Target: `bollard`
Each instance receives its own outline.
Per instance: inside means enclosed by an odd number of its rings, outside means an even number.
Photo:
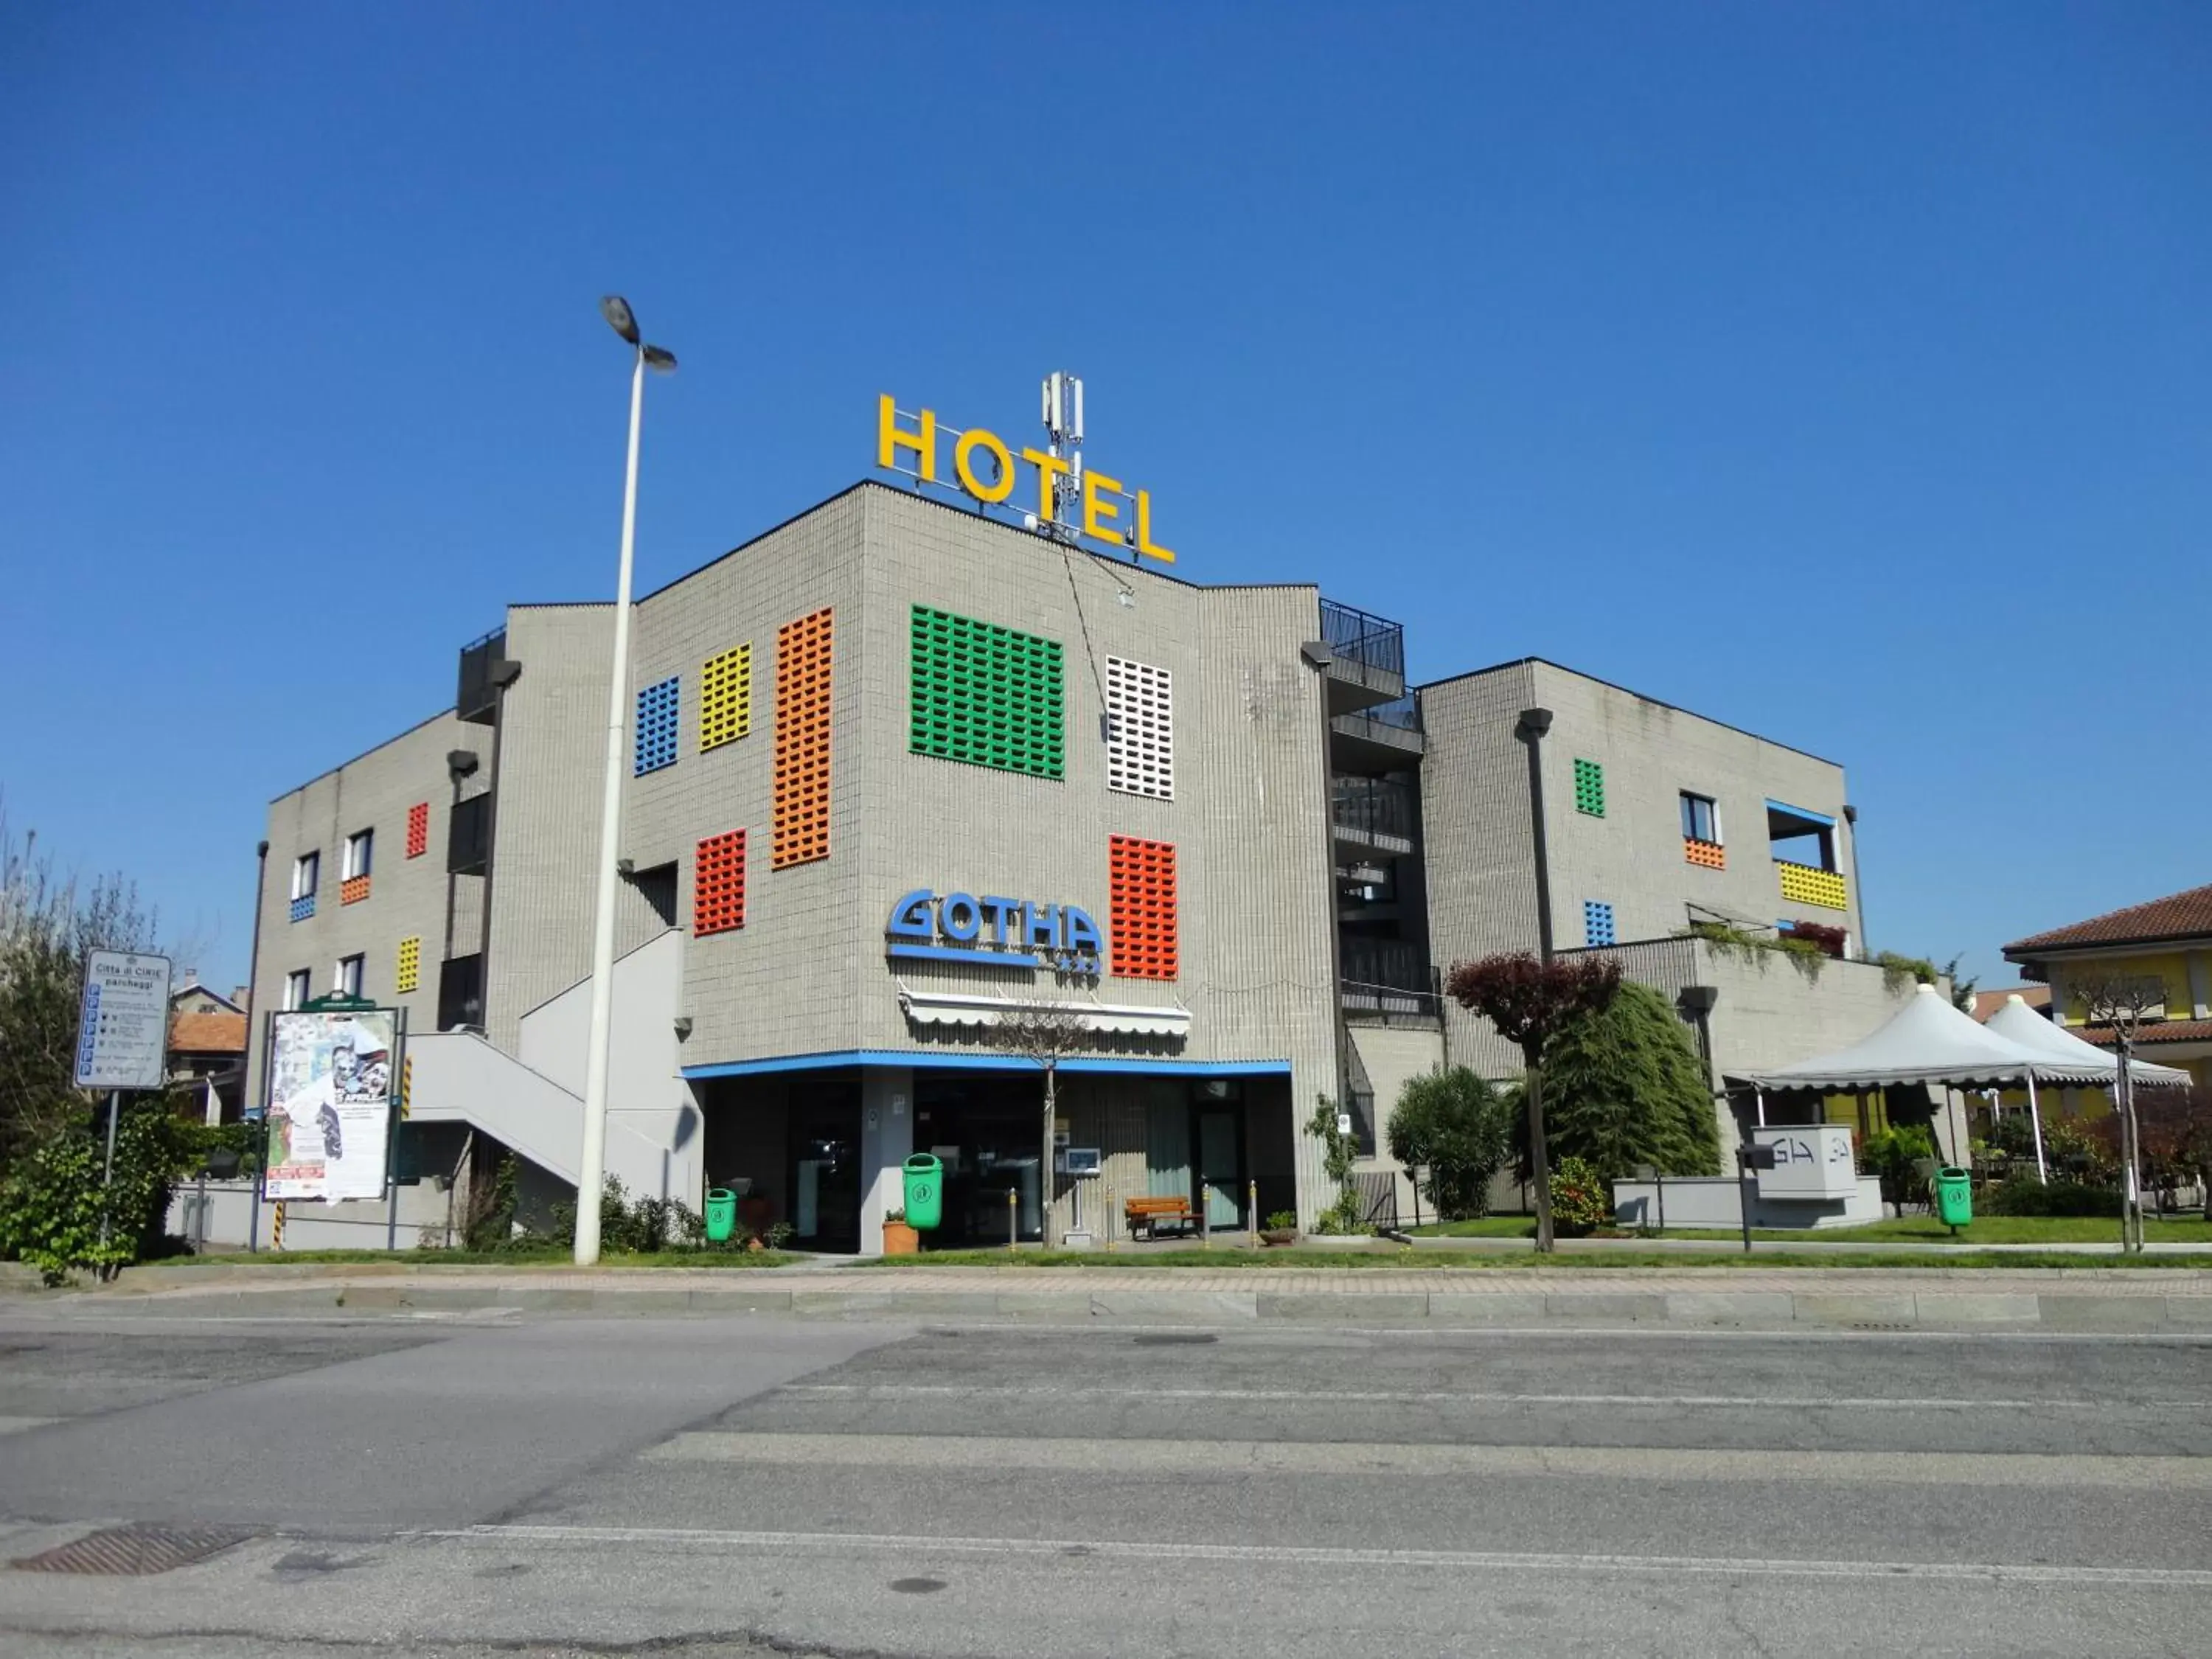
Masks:
[[[1201,1249],[1210,1250],[1210,1203],[1213,1190],[1209,1183],[1201,1182],[1200,1213]]]
[[[1256,1180],[1248,1182],[1248,1196],[1247,1230],[1250,1243],[1256,1246],[1261,1226],[1261,1219],[1258,1206]]]
[[[1102,1183],[1104,1195],[1104,1214],[1102,1219],[1102,1229],[1105,1237],[1105,1249],[1111,1254],[1117,1249],[1119,1224],[1111,1183]]]
[[[286,1215],[286,1200],[280,1200],[276,1201],[273,1210],[271,1243],[272,1249],[282,1250]]]
[[[1018,1240],[1018,1188],[1010,1187],[1007,1191],[1009,1221],[1009,1254],[1016,1254]]]

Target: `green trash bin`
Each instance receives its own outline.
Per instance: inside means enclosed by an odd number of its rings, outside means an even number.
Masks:
[[[1939,1220],[1954,1229],[1969,1224],[1972,1218],[1969,1170],[1961,1168],[1945,1166],[1937,1169],[1931,1182]]]
[[[933,1155],[923,1153],[908,1157],[902,1168],[906,1224],[921,1231],[933,1231],[941,1224],[943,1197],[942,1161]]]
[[[715,1188],[707,1193],[704,1208],[704,1222],[706,1235],[710,1242],[719,1243],[728,1242],[735,1232],[738,1205],[735,1194],[729,1188]]]

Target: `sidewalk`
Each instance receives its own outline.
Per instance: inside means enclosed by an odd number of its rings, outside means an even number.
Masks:
[[[1568,1328],[1648,1325],[1710,1328],[2212,1333],[2212,1272],[2190,1269],[1789,1269],[1499,1270],[1400,1269],[825,1267],[811,1262],[775,1269],[593,1268],[289,1264],[137,1267],[112,1286],[13,1299],[13,1306],[97,1318],[122,1315],[258,1316],[742,1316],[1048,1323],[1328,1324],[1339,1326]]]

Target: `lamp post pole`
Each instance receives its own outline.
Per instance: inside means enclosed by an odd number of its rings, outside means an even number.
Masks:
[[[625,732],[635,531],[644,374],[648,366],[665,373],[676,368],[673,355],[643,343],[628,302],[611,295],[600,302],[604,316],[634,350],[626,474],[597,866],[597,885],[589,1030],[578,1181],[574,1260],[578,1266],[593,1265],[600,1256],[600,1192],[604,1186],[615,916],[618,874],[623,740]]]

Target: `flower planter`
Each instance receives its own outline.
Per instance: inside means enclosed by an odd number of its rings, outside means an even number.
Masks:
[[[884,1255],[917,1255],[919,1248],[919,1231],[906,1223],[887,1223],[884,1226]]]
[[[1260,1235],[1262,1244],[1270,1247],[1287,1246],[1296,1243],[1299,1235],[1295,1228],[1264,1229]]]

